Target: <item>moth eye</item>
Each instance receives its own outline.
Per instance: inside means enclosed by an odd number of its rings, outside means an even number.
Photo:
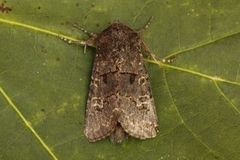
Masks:
[[[103,81],[106,85],[107,83],[107,74],[104,74],[103,77]]]
[[[133,84],[135,80],[136,75],[132,74],[130,76],[130,84]]]

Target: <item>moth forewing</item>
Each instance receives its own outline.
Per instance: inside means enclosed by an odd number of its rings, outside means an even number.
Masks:
[[[122,23],[117,22],[112,24],[100,34],[93,39],[96,47],[96,53],[93,66],[92,76],[87,103],[85,128],[84,132],[89,141],[93,142],[104,138],[111,135],[111,137],[117,137],[117,142],[122,142],[123,136],[121,135],[127,134],[136,138],[143,139],[152,138],[156,136],[157,132],[157,117],[153,98],[149,81],[149,77],[144,64],[142,53],[143,43],[138,33]]]

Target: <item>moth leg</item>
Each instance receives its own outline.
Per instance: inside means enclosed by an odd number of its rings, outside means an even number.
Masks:
[[[65,37],[59,36],[59,38],[65,42],[69,43],[67,44],[72,44],[84,46],[84,53],[86,53],[86,47],[88,46],[95,47],[95,37],[91,37],[85,41],[83,40],[72,40]]]
[[[154,61],[160,61],[164,63],[172,63],[174,61],[175,57],[174,57],[163,59],[156,58],[155,54],[152,53],[148,47],[143,41],[141,45],[141,46],[144,52],[143,52],[146,56],[150,56]]]
[[[172,63],[175,58],[175,57],[170,58],[166,59],[162,59],[156,58],[155,53],[154,55],[143,41],[141,45],[141,46],[144,52],[144,55],[149,56],[155,61],[162,61],[164,63]],[[151,16],[145,25],[141,28],[136,31],[140,34],[141,34],[146,30],[148,29],[149,25],[150,25],[153,18],[153,16]]]
[[[142,40],[141,47],[143,49],[144,53],[144,55],[149,56],[153,59],[153,60],[158,61],[154,54],[153,54],[144,42]],[[136,31],[140,34],[144,32],[146,30],[147,30],[153,18],[153,16],[151,16],[145,25],[141,28]]]
[[[58,37],[65,42],[69,43],[67,44],[72,44],[83,45],[83,46],[87,45],[87,41],[81,40],[75,40],[75,41],[67,38],[59,35]]]
[[[151,16],[145,25],[136,31],[140,34],[144,32],[144,31],[148,29],[149,25],[150,25],[153,18],[153,16]]]
[[[146,44],[142,41],[141,45],[142,51],[143,49],[143,53],[145,56],[149,56],[155,61],[160,61],[156,58],[155,54],[152,53]]]
[[[84,32],[84,33],[88,34],[88,35],[90,38],[84,41],[85,40],[72,40],[65,37],[59,36],[60,38],[61,39],[69,44],[72,44],[84,46],[84,53],[86,53],[86,50],[87,46],[95,47],[96,45],[95,46],[96,39],[98,36],[97,34],[92,32],[88,32],[88,31],[81,27],[76,23],[71,25],[73,26],[73,27]]]
[[[88,45],[89,46],[95,47],[95,43],[98,36],[99,35],[93,32],[90,32],[85,29],[77,24],[78,23],[74,23],[73,26],[75,28],[87,34],[90,38],[87,40],[85,45],[84,46],[84,53],[86,53],[86,49]]]

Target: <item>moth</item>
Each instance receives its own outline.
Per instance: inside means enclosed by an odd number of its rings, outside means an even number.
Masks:
[[[90,38],[86,41],[76,43],[96,47],[96,53],[93,65],[91,80],[87,102],[86,115],[86,119],[84,133],[87,138],[90,142],[95,142],[109,136],[113,142],[121,143],[127,135],[140,139],[146,139],[155,137],[157,134],[157,127],[158,125],[156,111],[149,80],[149,76],[145,67],[144,64],[143,54],[149,55],[150,53],[141,38],[140,33],[148,27],[149,23],[148,23],[140,30],[136,31],[125,25],[119,22],[113,22],[112,24],[99,34],[90,33]],[[87,31],[76,25],[74,26],[80,29],[87,33]]]

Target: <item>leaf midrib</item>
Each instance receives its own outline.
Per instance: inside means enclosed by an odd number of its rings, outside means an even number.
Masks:
[[[228,80],[220,77],[212,76],[202,73],[184,68],[175,66],[173,65],[163,63],[159,61],[149,60],[151,59],[146,59],[146,61],[151,63],[159,65],[162,67],[163,67],[180,71],[185,72],[190,74],[195,75],[208,79],[215,81],[217,81],[227,83],[234,85],[240,86],[240,82]],[[17,26],[25,28],[39,32],[51,35],[59,38],[60,37],[72,41],[82,41],[77,39],[73,37],[62,34],[52,31],[34,26],[27,24],[6,19],[0,18],[0,22],[5,23],[11,25]],[[236,33],[228,34],[227,36],[227,34],[217,39],[208,41],[208,42],[196,45],[183,50],[178,51],[171,54],[169,54],[169,56],[164,57],[164,59],[172,57],[186,52],[192,50],[208,45],[217,41],[230,37],[240,33],[240,32],[234,32]]]

